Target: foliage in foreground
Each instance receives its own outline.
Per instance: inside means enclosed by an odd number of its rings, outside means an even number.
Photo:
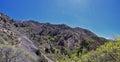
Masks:
[[[89,51],[88,53],[82,54],[78,57],[77,53],[72,54],[70,58],[68,57],[62,57],[58,58],[58,61],[56,62],[119,62],[120,60],[120,39],[115,40],[117,41],[110,41],[106,43],[103,45],[102,45],[95,50]]]
[[[26,51],[18,47],[15,47],[11,45],[6,45],[0,44],[0,62],[30,62],[26,59],[29,59],[34,62],[35,61],[33,57]]]

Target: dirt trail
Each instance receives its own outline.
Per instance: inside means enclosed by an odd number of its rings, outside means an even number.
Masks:
[[[49,58],[43,53],[40,54],[45,57],[45,59],[49,60],[47,61],[50,62],[55,62]]]

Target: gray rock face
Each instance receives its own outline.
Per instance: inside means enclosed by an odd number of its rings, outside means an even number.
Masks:
[[[18,31],[16,27],[15,28],[14,23],[16,22],[12,21],[13,20],[8,17],[8,16],[1,14],[0,17],[0,39],[1,39],[0,43],[7,46],[8,45],[12,46],[16,48],[20,48],[25,51],[27,52],[32,56],[33,56],[35,61],[37,61],[39,57],[37,56],[35,52],[38,50],[38,49],[28,37],[25,37],[27,36]],[[27,58],[27,57],[23,59],[27,59],[24,61],[31,62],[32,62],[32,60]]]
[[[22,24],[26,27],[29,27],[30,28],[32,33],[34,33],[36,39],[38,36],[39,40],[41,40],[37,42],[41,42],[45,40],[44,39],[40,39],[42,37],[49,37],[54,38],[54,42],[56,45],[63,46],[72,50],[77,46],[83,41],[88,42],[86,41],[90,42],[89,41],[96,45],[97,46],[101,45],[102,44],[107,41],[106,39],[102,38],[99,37],[90,31],[86,29],[80,28],[72,28],[68,26],[63,24],[61,25],[55,25],[47,23],[40,23],[32,21],[25,21],[21,23],[20,24]],[[18,24],[19,26],[19,22]]]

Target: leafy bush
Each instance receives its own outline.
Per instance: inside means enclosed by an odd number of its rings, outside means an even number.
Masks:
[[[98,48],[94,51],[94,50],[89,52],[89,53],[86,54],[81,57],[84,58],[84,60],[82,61],[89,62],[89,61],[96,62],[119,62],[120,60],[120,40],[115,40],[117,41],[111,41],[106,43]]]
[[[55,38],[50,36],[48,36],[48,37],[50,41],[55,42]]]
[[[58,58],[58,61],[56,62],[119,62],[120,60],[120,38],[116,39],[118,40],[106,42],[104,45],[102,45],[95,50],[92,50],[87,53],[84,53],[79,56],[78,54],[79,52],[79,47],[77,48],[75,49],[77,50],[73,51],[72,55],[71,53],[71,58],[67,57],[62,57]]]

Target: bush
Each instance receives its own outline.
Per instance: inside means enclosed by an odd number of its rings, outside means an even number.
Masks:
[[[48,37],[50,41],[55,42],[55,38],[50,36],[48,36]]]
[[[33,62],[35,62],[35,59],[31,56],[33,55],[31,55],[27,52],[26,51],[19,48],[16,48],[9,45],[0,45],[0,62],[30,62],[28,61]]]

